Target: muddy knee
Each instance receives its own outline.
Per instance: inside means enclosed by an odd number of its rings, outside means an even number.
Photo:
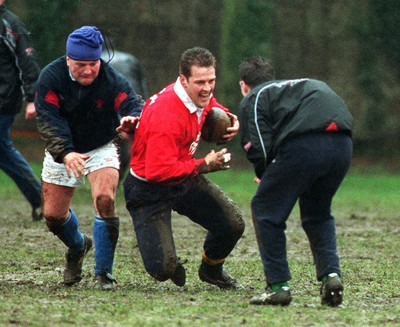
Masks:
[[[106,217],[106,218],[115,216],[115,205],[114,198],[108,195],[100,195],[96,197],[95,201],[96,207],[100,216],[102,217]]]
[[[177,260],[174,258],[165,263],[158,261],[156,261],[145,263],[145,266],[146,270],[150,276],[159,281],[165,281],[169,279],[174,273],[176,269],[177,265]]]
[[[238,239],[241,237],[244,232],[245,228],[245,223],[239,209],[232,211],[231,216],[230,214],[231,220],[229,226],[230,227],[226,229],[232,237],[236,237]]]
[[[245,224],[243,220],[239,220],[241,221],[237,221],[237,223],[233,226],[232,230],[232,234],[239,238],[243,235],[245,228]]]

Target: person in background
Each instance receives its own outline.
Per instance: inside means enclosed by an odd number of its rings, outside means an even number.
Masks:
[[[202,258],[198,273],[201,280],[225,289],[236,289],[242,286],[223,269],[224,261],[234,248],[244,231],[244,224],[240,210],[221,190],[218,186],[209,181],[204,174],[227,169],[229,160],[226,147],[217,152],[213,150],[203,158],[195,159],[194,155],[200,141],[201,131],[205,118],[213,106],[229,111],[218,103],[213,95],[216,79],[216,61],[211,52],[203,48],[196,47],[187,50],[182,54],[180,62],[180,74],[177,80],[149,99],[146,103],[136,130],[131,151],[130,172],[123,183],[126,205],[132,217],[139,249],[147,272],[158,281],[165,281],[169,279],[178,286],[184,286],[186,281],[186,273],[181,260],[177,257],[171,224],[171,210],[184,215],[208,231],[203,246]],[[236,115],[228,113],[233,123],[224,136],[224,142],[231,140],[239,131],[239,124]],[[122,118],[119,129],[125,132],[133,131],[132,126]]]
[[[82,278],[82,266],[83,258],[92,246],[92,240],[80,231],[77,215],[71,208],[75,188],[82,184],[86,175],[90,184],[95,212],[93,230],[95,249],[95,288],[103,290],[115,289],[115,280],[112,274],[114,255],[119,235],[119,220],[115,208],[115,198],[119,175],[119,158],[114,141],[117,135],[116,129],[119,125],[121,116],[129,116],[128,120],[134,125],[138,120],[143,104],[142,100],[134,91],[125,77],[103,61],[101,57],[103,38],[101,33],[96,26],[84,26],[70,33],[66,45],[66,54],[52,62],[43,69],[39,77],[35,102],[37,110],[37,124],[39,132],[46,143],[42,174],[44,216],[48,227],[68,248],[64,273],[64,284],[70,286],[79,282]]]
[[[289,305],[292,299],[288,282],[291,278],[287,257],[285,232],[286,222],[295,204],[299,200],[300,214],[302,226],[309,240],[316,269],[316,279],[322,283],[320,290],[322,304],[337,306],[342,303],[343,289],[336,240],[335,222],[331,212],[332,199],[349,169],[352,155],[352,137],[353,119],[343,100],[324,82],[306,78],[290,80],[276,80],[272,64],[260,57],[244,60],[239,68],[241,92],[244,97],[240,104],[241,144],[246,153],[248,160],[253,163],[259,185],[251,203],[252,214],[267,286],[265,291],[249,300],[251,304]]]
[[[26,28],[21,19],[8,9],[4,0],[0,0],[0,167],[6,174],[12,178],[30,204],[32,209],[32,219],[37,222],[43,218],[41,207],[42,199],[40,182],[34,173],[30,165],[22,155],[13,145],[11,138],[11,128],[17,114],[21,111],[23,99],[25,103],[25,119],[31,119],[35,117],[36,113],[34,103],[35,86],[40,70],[31,42],[30,33]]]
[[[103,51],[102,55],[102,59],[125,76],[130,83],[136,93],[140,95],[144,101],[148,98],[148,92],[147,81],[145,76],[144,69],[139,60],[134,56],[132,54],[120,51],[113,51],[110,53],[107,51]],[[120,161],[120,173],[119,182],[121,184],[129,169],[130,150],[132,139],[126,139],[122,137],[117,139],[117,143],[119,151]]]

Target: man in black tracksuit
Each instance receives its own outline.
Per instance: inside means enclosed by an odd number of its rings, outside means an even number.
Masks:
[[[25,119],[31,119],[35,117],[36,113],[34,103],[35,86],[40,70],[31,42],[30,33],[26,28],[21,19],[8,9],[3,0],[0,0],[0,167],[7,175],[11,177],[30,204],[32,209],[32,218],[36,221],[42,219],[41,204],[42,200],[41,193],[41,184],[29,164],[19,151],[14,147],[11,137],[11,128],[17,114],[21,111],[24,100],[25,114]]]
[[[343,288],[336,243],[335,223],[331,211],[332,199],[348,171],[352,155],[352,135],[353,119],[342,99],[324,82],[311,79],[275,80],[273,67],[260,57],[244,60],[240,67],[240,86],[244,97],[240,106],[241,144],[245,151],[249,161],[253,163],[259,186],[251,204],[254,225],[267,284],[265,292],[252,298],[250,304],[288,305],[292,299],[288,283],[291,277],[287,259],[285,234],[286,222],[297,200],[299,203],[302,225],[309,240],[316,268],[317,280],[322,281],[321,290],[321,303],[333,306],[341,305]]]

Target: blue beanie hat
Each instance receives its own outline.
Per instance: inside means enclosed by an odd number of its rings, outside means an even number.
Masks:
[[[69,36],[66,45],[66,55],[75,60],[90,61],[96,60],[100,59],[102,50],[103,38],[100,32],[97,27],[93,26],[84,26],[72,32]]]

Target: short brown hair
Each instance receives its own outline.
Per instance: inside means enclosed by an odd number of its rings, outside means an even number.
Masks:
[[[208,50],[204,48],[198,47],[193,48],[185,50],[181,56],[179,67],[179,73],[183,75],[188,79],[191,75],[191,66],[208,67],[216,67],[216,60],[213,54]]]
[[[239,66],[239,70],[240,80],[244,81],[251,88],[259,84],[275,79],[275,73],[272,65],[269,61],[265,60],[260,56],[253,56],[255,57],[245,59]]]

